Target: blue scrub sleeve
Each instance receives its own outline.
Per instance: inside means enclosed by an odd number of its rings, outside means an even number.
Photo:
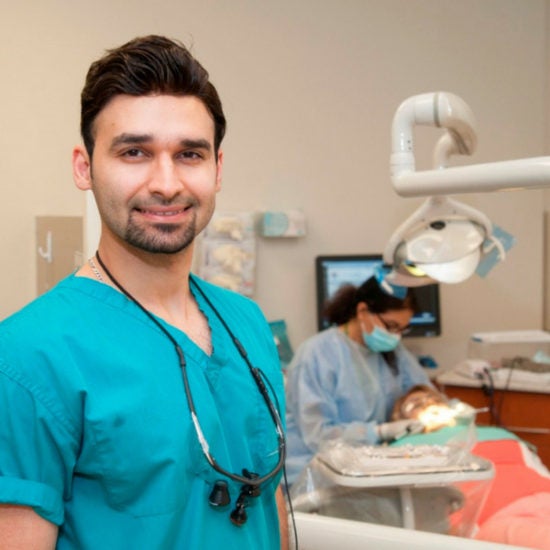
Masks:
[[[325,440],[340,437],[350,441],[374,444],[380,442],[376,430],[377,421],[347,421],[340,417],[335,396],[337,374],[333,370],[342,364],[342,359],[336,356],[340,350],[336,346],[332,348],[317,349],[313,346],[309,349],[304,348],[302,356],[297,358],[290,372],[292,379],[289,384],[289,398],[292,402],[292,407],[295,421],[298,425],[304,441],[308,448],[313,452],[317,452],[321,443]]]
[[[32,507],[40,516],[59,526],[64,520],[64,496],[70,492],[70,475],[78,447],[75,434],[70,434],[66,428],[67,420],[59,417],[60,411],[52,412],[47,405],[49,399],[45,393],[43,399],[29,391],[17,377],[16,372],[9,374],[9,367],[0,364],[0,444],[0,502]]]

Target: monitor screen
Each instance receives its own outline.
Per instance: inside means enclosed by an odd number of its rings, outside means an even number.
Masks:
[[[318,329],[322,330],[328,327],[329,323],[322,315],[323,306],[335,293],[341,286],[347,284],[360,285],[374,274],[376,267],[382,264],[382,254],[371,254],[369,255],[342,255],[320,256],[316,257],[316,278]],[[430,337],[440,335],[441,331],[439,300],[439,287],[435,284],[411,288],[410,292],[414,293],[420,311],[411,318],[411,330],[404,336],[409,337]]]

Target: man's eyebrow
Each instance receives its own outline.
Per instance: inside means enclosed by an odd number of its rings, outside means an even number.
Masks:
[[[119,146],[124,145],[134,144],[134,145],[146,143],[152,141],[152,136],[148,134],[139,134],[123,133],[113,138],[111,144],[110,149],[113,149]]]
[[[210,151],[212,147],[211,143],[205,139],[184,139],[180,141],[180,145],[186,148],[197,149],[204,149]]]

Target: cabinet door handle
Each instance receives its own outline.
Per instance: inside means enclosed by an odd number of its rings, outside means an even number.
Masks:
[[[550,428],[544,428],[526,427],[522,427],[508,426],[507,424],[506,429],[513,432],[521,432],[526,433],[541,434],[545,435],[550,434]]]

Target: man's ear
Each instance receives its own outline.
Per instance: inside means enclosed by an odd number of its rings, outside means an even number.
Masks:
[[[216,190],[218,193],[221,189],[222,178],[223,158],[223,151],[219,149],[217,157],[216,174]]]
[[[74,148],[72,156],[73,178],[77,187],[82,190],[91,190],[91,162],[88,154],[84,146],[80,145]]]

